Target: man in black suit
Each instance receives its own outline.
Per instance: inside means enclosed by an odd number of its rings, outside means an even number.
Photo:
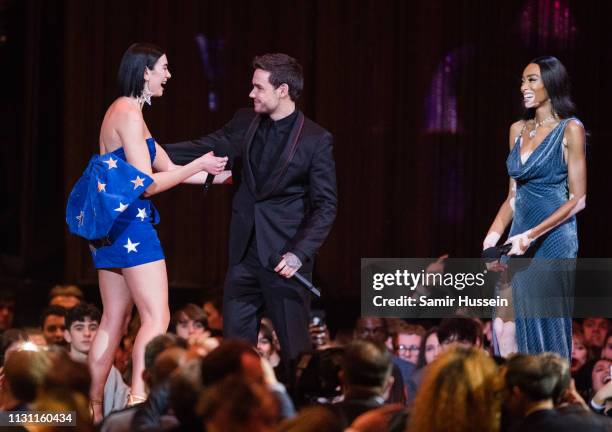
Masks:
[[[308,326],[310,298],[308,292],[291,278],[297,270],[310,279],[316,252],[326,239],[335,218],[337,205],[335,167],[332,151],[332,135],[307,117],[295,107],[303,86],[302,69],[296,60],[286,54],[267,54],[254,58],[251,96],[254,108],[239,110],[223,128],[207,136],[191,141],[165,146],[174,162],[185,163],[211,150],[218,155],[228,153],[234,176],[237,163],[242,165],[241,182],[234,197],[229,239],[229,265],[224,288],[223,316],[225,337],[241,337],[256,345],[260,316],[264,309],[273,321],[285,359],[293,362],[302,351],[310,348]]]

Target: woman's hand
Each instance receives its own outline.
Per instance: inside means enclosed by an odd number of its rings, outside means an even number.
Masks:
[[[482,247],[483,251],[491,247],[492,247],[496,246],[501,236],[502,235],[497,232],[493,231],[490,231],[486,236],[484,240],[483,239],[483,243]]]
[[[512,247],[507,255],[510,256],[514,255],[519,256],[524,254],[529,247],[531,243],[534,239],[530,237],[531,233],[531,229],[524,232],[511,237],[507,240],[505,244],[511,243]]]
[[[210,174],[215,175],[219,174],[223,171],[228,160],[228,157],[216,157],[212,151],[196,159],[199,163],[201,167],[201,170],[208,172]]]

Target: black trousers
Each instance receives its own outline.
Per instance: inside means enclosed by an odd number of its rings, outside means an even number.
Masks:
[[[244,257],[240,263],[229,267],[225,280],[223,300],[224,337],[244,339],[256,346],[257,342],[260,320],[264,312],[272,321],[281,345],[281,356],[288,366],[293,364],[300,354],[311,349],[311,343],[308,331],[310,308],[310,293],[293,279],[287,279],[268,269],[259,261],[255,235],[253,235]]]

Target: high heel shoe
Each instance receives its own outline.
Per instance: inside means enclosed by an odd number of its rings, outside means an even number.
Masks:
[[[128,395],[128,399],[127,406],[130,407],[140,404],[146,401],[147,397],[145,396],[141,396],[130,394]]]

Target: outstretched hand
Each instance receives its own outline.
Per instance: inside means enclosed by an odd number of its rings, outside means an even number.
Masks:
[[[201,169],[213,175],[218,175],[223,171],[228,160],[228,156],[222,157],[216,157],[212,151],[211,151],[197,159],[201,164]]]

